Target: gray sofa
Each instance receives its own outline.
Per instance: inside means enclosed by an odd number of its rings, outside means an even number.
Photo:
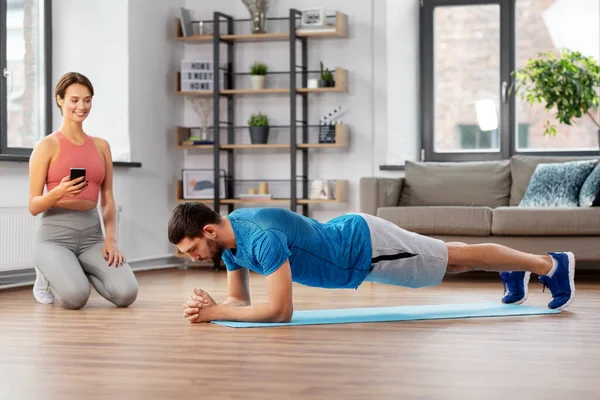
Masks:
[[[360,182],[360,211],[386,219],[405,229],[449,242],[483,243],[488,242],[502,244],[527,252],[542,254],[548,251],[572,251],[578,261],[600,261],[600,207],[546,208],[526,208],[518,206],[525,193],[530,179],[537,165],[542,162],[560,162],[584,159],[580,157],[558,157],[514,156],[509,160],[459,163],[407,162],[404,178],[363,177]]]

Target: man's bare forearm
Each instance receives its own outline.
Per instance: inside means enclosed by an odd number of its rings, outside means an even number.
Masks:
[[[250,301],[246,301],[233,297],[228,297],[220,304],[225,305],[231,307],[243,307],[250,306]]]
[[[217,305],[206,309],[206,311],[210,313],[210,320],[223,320],[249,322],[290,322],[292,315],[292,311],[290,310],[279,309],[268,303],[243,307],[233,307],[226,305]]]

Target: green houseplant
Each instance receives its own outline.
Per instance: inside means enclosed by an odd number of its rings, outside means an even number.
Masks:
[[[600,66],[597,61],[590,57],[583,56],[580,52],[563,49],[558,56],[551,53],[539,53],[538,57],[528,60],[524,68],[517,70],[513,72],[514,82],[510,90],[519,95],[521,99],[532,105],[536,103],[545,104],[546,110],[554,110],[555,117],[558,122],[571,126],[575,119],[585,116],[589,117],[598,128],[598,135],[600,143],[600,122],[597,118],[597,113],[600,102],[600,98],[597,91],[600,87]],[[548,120],[544,127],[544,135],[556,135],[556,126]],[[596,110],[596,116],[592,112]]]
[[[257,90],[265,88],[266,79],[266,75],[268,71],[268,68],[266,64],[260,62],[256,62],[251,65],[250,70],[251,88]]]
[[[321,87],[335,87],[335,83],[332,72],[327,68],[324,68],[323,62],[321,62],[320,65],[320,78],[318,83],[320,88]]]
[[[258,113],[256,114],[252,114],[249,119],[248,122],[250,132],[251,142],[253,144],[266,144],[268,140],[269,130],[270,129],[268,116],[262,113]]]

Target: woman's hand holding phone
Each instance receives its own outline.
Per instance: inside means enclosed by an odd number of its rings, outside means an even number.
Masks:
[[[60,183],[55,189],[60,196],[61,197],[72,197],[76,196],[82,192],[88,186],[88,182],[85,180],[85,176],[83,176],[71,181],[69,176],[67,176],[62,179]]]

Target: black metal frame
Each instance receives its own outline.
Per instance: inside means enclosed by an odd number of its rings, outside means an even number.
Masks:
[[[45,93],[45,131],[44,136],[50,134],[52,129],[52,67],[52,8],[50,0],[44,0],[44,30],[43,35],[44,39],[44,49],[43,53],[45,66],[44,73],[45,85],[44,89]],[[7,98],[8,94],[7,90],[6,79],[0,76],[0,155],[23,156],[30,156],[33,148],[22,148],[8,147],[7,118]],[[7,36],[6,18],[7,14],[7,1],[0,1],[0,71],[7,67],[6,52],[7,48],[6,44]]]
[[[515,0],[421,0],[419,36],[420,56],[420,129],[421,145],[423,161],[472,161],[502,159],[506,159],[516,154],[559,156],[594,156],[599,153],[593,150],[587,151],[517,151],[515,95],[507,93],[512,81],[511,73],[515,68],[516,63],[515,12]],[[500,152],[479,152],[475,153],[461,152],[434,153],[434,51],[433,16],[435,7],[454,6],[487,5],[496,3],[500,8],[500,100],[500,115],[499,132]]]
[[[282,125],[277,127],[290,127],[290,209],[295,212],[299,206],[297,189],[298,179],[302,181],[302,198],[308,199],[308,178],[309,148],[297,148],[298,138],[298,122],[302,126],[302,143],[308,143],[308,128],[317,126],[308,124],[308,93],[297,92],[297,77],[301,76],[302,88],[307,86],[309,72],[320,72],[308,70],[308,51],[307,38],[296,36],[296,21],[302,14],[300,10],[290,9],[289,17],[267,18],[269,20],[289,20],[290,70],[270,73],[288,74],[290,78],[290,125]],[[233,144],[235,140],[234,130],[244,127],[235,125],[234,103],[235,99],[235,94],[221,94],[219,74],[215,72],[213,79],[213,138],[214,142],[213,157],[214,179],[214,210],[220,213],[220,186],[221,152],[225,150],[227,158],[228,178],[226,182],[228,197],[233,197],[234,185],[234,149],[223,149],[221,145],[221,130],[224,123],[227,128],[227,143]],[[234,22],[250,21],[247,19],[236,19],[221,12],[213,12],[213,53],[214,71],[219,71],[221,62],[221,44],[225,44],[227,48],[227,68],[226,79],[227,89],[234,89],[234,76],[247,75],[247,73],[235,73],[235,41],[226,40],[222,39],[221,24],[226,21],[227,27],[227,34],[234,34]],[[227,121],[221,121],[220,103],[221,97],[227,97]],[[302,175],[298,177],[297,168],[297,154],[302,151]],[[297,118],[298,95],[301,97],[302,119]],[[300,42],[301,57],[301,64],[297,66],[297,56],[298,42]],[[308,215],[308,204],[301,204],[303,215]],[[227,204],[230,212],[234,209],[234,204]]]
[[[302,143],[308,142],[308,93],[301,93],[297,92],[297,69],[301,69],[302,87],[307,87],[308,75],[308,64],[307,37],[297,37],[296,32],[296,17],[302,17],[302,12],[295,9],[290,9],[289,21],[290,69],[290,150],[291,174],[290,178],[291,190],[291,209],[295,211],[298,205],[297,200],[297,124],[299,121],[302,125]],[[302,148],[302,198],[308,198],[308,164],[309,156],[307,148]],[[302,110],[302,120],[297,120],[297,95],[301,96]],[[296,65],[297,51],[297,41],[300,40],[302,65]],[[303,215],[308,215],[308,204],[302,204],[302,211]]]

